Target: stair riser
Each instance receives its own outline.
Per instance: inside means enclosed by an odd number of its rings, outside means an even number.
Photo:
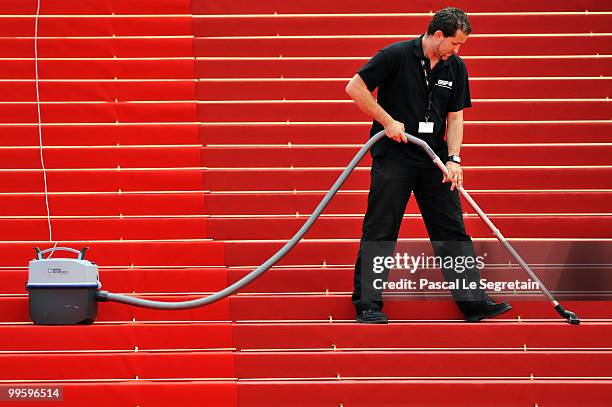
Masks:
[[[334,57],[347,56],[355,57],[370,56],[380,49],[401,39],[391,37],[373,38],[320,38],[296,39],[283,37],[270,39],[229,39],[195,38],[194,43],[194,54],[198,56],[232,57],[263,56],[277,57],[308,56],[329,56]],[[514,55],[520,49],[520,55],[564,55],[609,54],[612,50],[612,45],[606,36],[585,36],[583,37],[568,37],[562,41],[555,41],[545,37],[486,37],[470,38],[459,54],[469,56],[476,55]],[[134,52],[132,47],[137,47],[135,42],[123,42],[125,53]],[[60,51],[54,49],[55,43],[48,43],[47,54]],[[103,56],[104,50],[88,51],[89,55]],[[405,39],[413,38],[423,29],[419,27]],[[70,55],[77,56],[84,52],[71,48]],[[102,47],[106,44],[98,40],[92,43]],[[15,53],[17,49],[14,42],[11,53]],[[157,56],[164,55],[162,50]],[[26,49],[22,53],[27,54]],[[143,40],[142,45],[146,44]]]
[[[199,110],[199,119],[204,122],[341,122],[370,122],[371,118],[359,110],[355,104],[349,101],[344,101],[337,103],[328,102],[302,103],[264,102],[255,104],[241,103],[226,104],[222,103],[209,103],[203,108]],[[610,102],[604,101],[538,102],[499,102],[473,102],[473,109],[467,109],[464,113],[465,120],[490,121],[579,120],[609,120]],[[61,118],[66,119],[66,115],[62,116],[61,107],[56,112],[49,114],[50,120],[61,122]],[[135,109],[123,115],[125,122],[140,113]],[[13,115],[18,115],[27,121],[27,112],[15,109]],[[97,112],[92,109],[88,109],[90,116]],[[164,111],[159,107],[160,113]]]
[[[263,124],[255,125],[244,125],[240,124],[224,125],[204,124],[200,129],[205,144],[276,144],[287,145],[287,143],[298,144],[346,144],[361,145],[366,141],[371,127],[370,123],[345,125],[341,124],[310,125],[289,124],[267,125]],[[586,123],[574,124],[570,123],[546,124],[531,123],[527,124],[498,124],[494,123],[482,124],[466,122],[464,126],[465,132],[464,144],[484,143],[497,143],[501,144],[522,143],[543,143],[612,142],[611,129],[612,125],[607,123]],[[232,143],[227,143],[230,136]]]
[[[547,217],[490,217],[495,225],[509,238],[523,238],[527,237],[536,238],[607,238],[612,227],[612,216],[600,216],[558,217],[551,216]],[[211,238],[219,240],[244,239],[261,239],[265,240],[284,239],[289,239],[298,231],[306,219],[268,218],[253,219],[231,218],[214,218],[208,220],[208,233]],[[352,218],[320,218],[304,237],[308,239],[358,239],[361,235],[363,219],[359,217]],[[409,218],[403,220],[399,234],[399,238],[424,238],[429,236],[421,218]],[[473,238],[491,237],[493,232],[478,218],[468,218],[464,220],[468,232]]]
[[[425,31],[431,18],[427,15],[383,16],[317,16],[315,25],[311,17],[298,16],[288,17],[263,17],[238,20],[230,16],[194,19],[194,35],[201,37],[270,35],[389,35],[402,35],[407,37],[407,33]],[[562,25],[564,33],[609,32],[609,16],[601,15],[573,15],[569,16],[559,15],[470,15],[470,23],[479,35],[485,34],[548,33],[557,33]],[[120,27],[122,32],[127,31],[127,27]],[[239,24],[231,24],[239,20]],[[143,26],[142,31],[149,28]],[[516,26],[520,21],[520,27]]]
[[[306,60],[289,60],[285,59],[261,60],[198,60],[195,65],[196,73],[203,78],[246,78],[245,72],[252,78],[344,78],[348,80],[362,66],[366,63],[376,50],[368,54],[360,54],[358,59]],[[464,59],[471,78],[480,77],[517,77],[542,76],[546,77],[559,76],[609,76],[612,71],[612,59],[574,58],[559,58],[557,63],[551,64],[549,58],[535,59],[520,58],[523,54],[520,49],[513,49],[511,53],[517,58],[483,58],[473,59],[468,57]],[[54,70],[53,75],[61,75],[61,72]],[[19,74],[11,70],[13,75]],[[470,86],[475,86],[473,80]]]
[[[348,99],[345,89],[348,79],[333,81],[293,81],[286,79],[282,81],[240,82],[200,82],[198,88],[198,96],[200,100],[280,100],[284,98],[288,100],[344,100]],[[494,99],[557,98],[585,98],[606,98],[612,89],[612,80],[485,80],[471,80],[470,85],[470,94],[473,99]]]

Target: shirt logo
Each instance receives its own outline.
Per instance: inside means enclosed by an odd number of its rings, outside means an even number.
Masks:
[[[448,89],[452,89],[453,82],[439,79],[435,85],[438,86],[443,87]]]

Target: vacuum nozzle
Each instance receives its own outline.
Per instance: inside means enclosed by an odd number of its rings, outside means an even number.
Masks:
[[[555,306],[555,310],[559,313],[560,316],[566,319],[571,324],[576,325],[580,324],[580,320],[576,314],[568,310],[565,310],[563,306],[559,304]]]

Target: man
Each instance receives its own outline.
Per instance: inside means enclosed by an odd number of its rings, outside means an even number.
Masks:
[[[459,9],[449,7],[439,11],[434,15],[425,34],[414,40],[398,42],[384,48],[362,67],[347,85],[346,91],[360,109],[373,118],[371,136],[384,129],[386,136],[372,147],[371,152],[373,159],[368,207],[363,223],[363,233],[355,268],[353,300],[359,323],[388,323],[387,317],[383,312],[382,290],[374,287],[374,279],[382,277],[374,273],[372,265],[375,256],[388,256],[394,252],[401,223],[409,197],[413,191],[418,204],[436,256],[456,258],[461,255],[475,256],[473,245],[465,230],[459,196],[457,188],[464,182],[459,153],[463,135],[463,109],[471,106],[467,69],[463,61],[456,55],[471,33],[471,27],[467,15]],[[508,303],[495,304],[481,289],[450,290],[466,321],[474,322],[501,314],[512,309]],[[418,146],[408,143],[404,131],[426,141],[446,164],[449,174],[446,178]],[[473,268],[463,273],[443,267],[444,278],[448,281],[459,279],[472,282],[481,280],[478,269]],[[389,270],[385,269],[382,275],[383,280],[387,279]],[[378,88],[378,102],[371,94]]]

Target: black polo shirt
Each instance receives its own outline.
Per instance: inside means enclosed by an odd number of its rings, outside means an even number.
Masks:
[[[446,61],[440,60],[432,71],[428,59],[423,56],[422,36],[414,40],[403,41],[392,44],[382,49],[357,72],[371,91],[378,88],[377,101],[390,116],[405,125],[406,132],[426,141],[441,159],[445,160],[448,155],[448,149],[445,136],[447,112],[455,112],[471,106],[467,68],[463,61],[456,55],[449,57]],[[433,163],[420,147],[413,144],[398,143],[388,138],[383,138],[371,148],[372,157],[383,156],[419,167],[432,167]],[[432,107],[429,120],[434,122],[434,134],[418,134],[418,123],[425,120],[428,95],[421,59],[426,62],[430,84],[433,88],[432,99]],[[371,136],[384,129],[380,123],[373,121]]]

